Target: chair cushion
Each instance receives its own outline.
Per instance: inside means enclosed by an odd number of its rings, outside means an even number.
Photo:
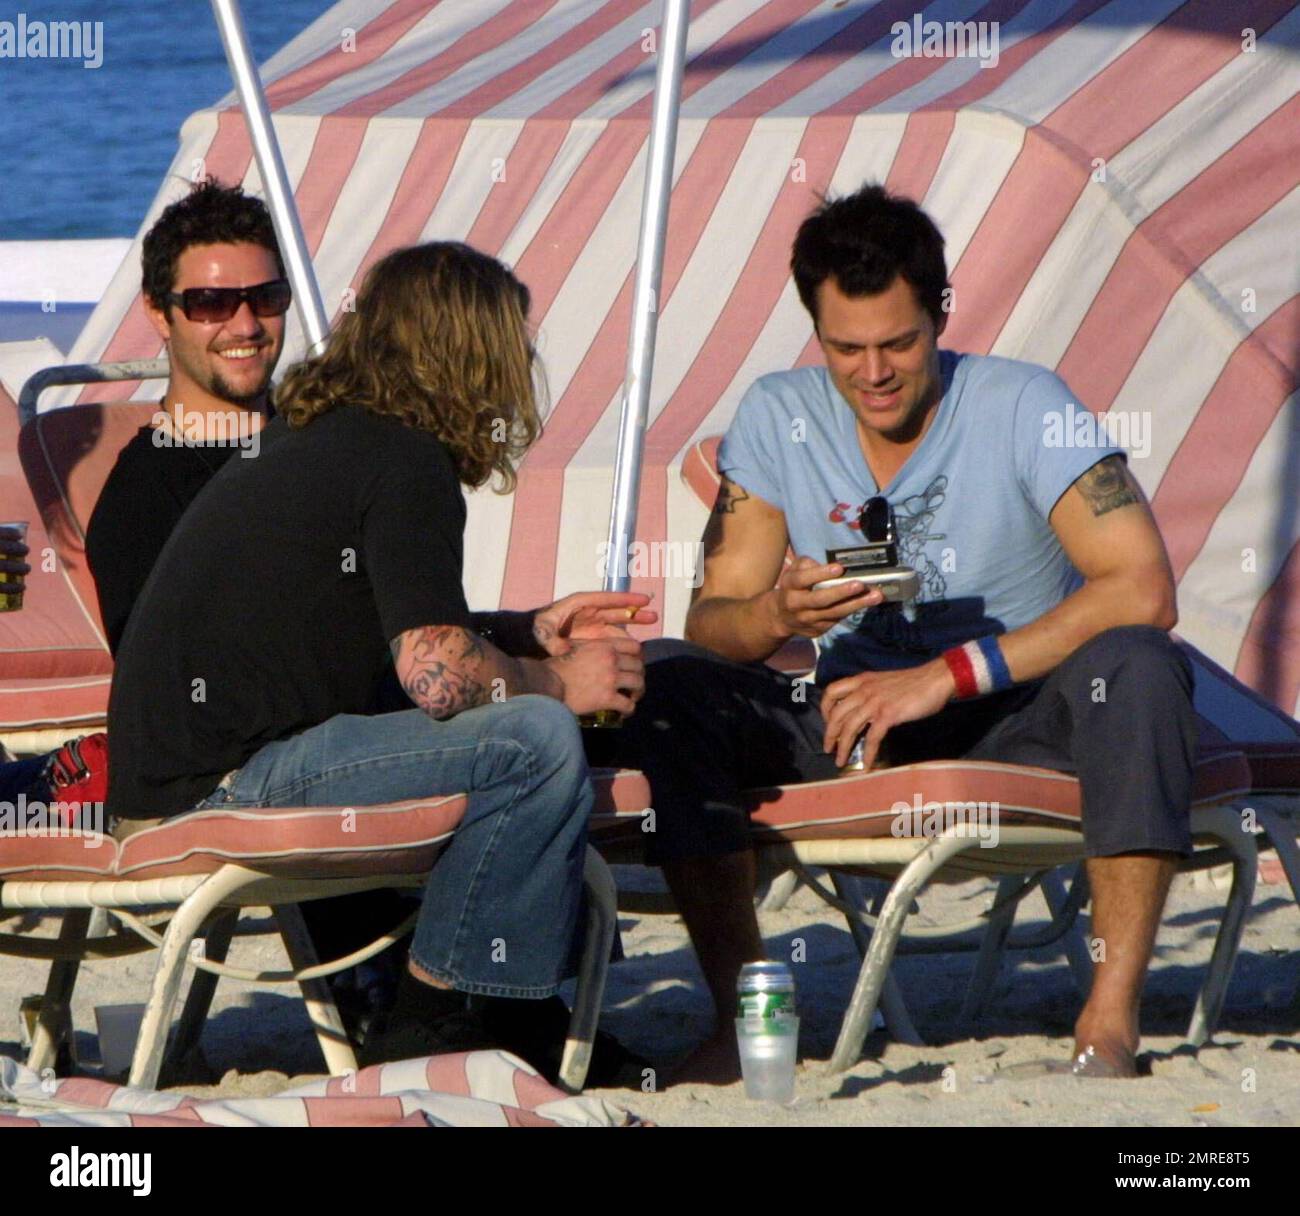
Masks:
[[[464,816],[467,798],[459,794],[364,807],[216,808],[184,814],[133,835],[120,845],[116,876],[131,880],[212,872],[231,862],[281,878],[333,878],[420,873],[429,869]]]
[[[1233,745],[1243,753],[1251,773],[1251,791],[1257,793],[1300,794],[1300,738],[1294,742],[1271,742],[1241,743]]]
[[[21,732],[51,729],[101,726],[105,722],[111,681],[111,674],[38,678],[9,676],[8,659],[12,656],[0,646],[0,684],[0,733]],[[105,649],[101,654],[108,661],[108,654]],[[31,598],[30,589],[24,598]]]
[[[16,835],[7,830],[0,837],[0,879],[17,882],[46,882],[63,881],[80,882],[115,878],[119,846],[112,837],[95,833],[41,836]]]
[[[47,515],[51,490],[47,479],[40,490],[31,485],[19,460],[21,445],[16,410],[11,398],[0,389],[0,520],[28,520],[29,573],[23,611],[0,614],[0,731],[13,732],[104,721],[112,663],[100,631],[93,593],[88,606],[79,594],[75,577],[64,557],[62,538]],[[32,425],[28,446],[40,450]]]
[[[925,824],[933,819],[933,804],[960,804],[968,817],[997,808],[997,824],[1077,828],[1081,819],[1081,789],[1076,778],[1052,770],[989,762],[956,760],[929,762],[857,774],[831,780],[753,790],[746,795],[752,809],[752,831],[758,843],[823,839],[868,838],[915,835],[918,818],[923,832],[931,834]],[[1250,771],[1240,751],[1219,751],[1198,756],[1194,769],[1193,805],[1208,804],[1244,795],[1250,789]]]
[[[589,835],[593,845],[602,846],[619,841],[640,840],[645,822],[644,814],[652,805],[648,781],[641,772],[632,770],[594,769],[592,773],[595,801],[589,821]]]
[[[209,873],[232,862],[281,878],[335,878],[422,873],[430,868],[462,820],[468,799],[460,794],[361,807],[216,808],[185,814],[138,832],[122,843],[98,834],[56,837],[0,836],[0,876],[13,881],[39,881],[111,879],[136,880]],[[648,783],[639,771],[603,769],[592,772],[595,800],[589,826],[594,839],[640,838],[643,811],[650,806]]]
[[[102,634],[96,588],[85,557],[85,534],[91,514],[121,450],[158,409],[157,403],[119,403],[83,405],[41,413],[24,427],[17,441],[24,471],[59,560],[80,601]]]

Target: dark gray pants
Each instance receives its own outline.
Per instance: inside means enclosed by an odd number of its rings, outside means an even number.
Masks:
[[[891,729],[882,748],[889,765],[959,757],[1031,765],[1077,775],[1082,787],[1084,840],[1089,857],[1153,850],[1187,855],[1191,849],[1188,811],[1196,733],[1190,665],[1162,630],[1135,626],[1107,630],[1086,643],[1044,679],[978,699],[951,703],[935,716]],[[699,647],[667,640],[647,645],[647,690],[635,716],[605,741],[588,741],[592,763],[615,763],[642,768],[650,781],[656,831],[645,836],[650,863],[729,854],[750,847],[742,789],[831,778],[836,772],[835,758],[823,752],[819,688],[806,686],[799,701],[791,679],[763,665],[733,663]]]

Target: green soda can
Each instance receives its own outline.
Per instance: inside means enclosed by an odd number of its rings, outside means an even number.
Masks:
[[[752,1026],[761,1034],[784,1034],[793,1028],[797,1014],[795,1000],[795,987],[791,970],[786,964],[776,961],[749,962],[742,967],[738,981],[738,999],[737,1018]]]

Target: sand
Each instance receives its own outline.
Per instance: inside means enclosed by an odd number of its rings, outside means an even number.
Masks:
[[[926,1046],[905,1047],[878,1030],[868,1038],[863,1058],[843,1076],[828,1073],[827,1061],[859,962],[843,920],[802,887],[781,910],[761,914],[771,956],[790,958],[801,941],[804,961],[793,964],[802,1020],[797,1099],[791,1107],[749,1102],[740,1085],[663,1087],[661,1076],[708,1028],[709,1005],[680,920],[668,914],[620,915],[627,959],[611,968],[602,1025],[655,1066],[642,1088],[593,1091],[661,1125],[1060,1125],[1155,1126],[1300,1125],[1300,913],[1283,884],[1258,886],[1219,1031],[1211,1044],[1195,1052],[1185,1042],[1186,1023],[1212,946],[1226,892],[1222,874],[1179,877],[1172,892],[1145,997],[1143,1050],[1151,1074],[1135,1081],[1098,1081],[1040,1074],[1034,1062],[1068,1057],[1079,997],[1063,955],[1053,947],[1008,955],[985,1011],[969,1026],[957,1021],[974,954],[912,955],[898,959],[894,971]],[[174,1088],[201,1095],[271,1094],[320,1072],[323,1065],[292,987],[261,988],[223,979],[202,1037],[203,1067]],[[152,969],[151,952],[125,959],[83,964],[74,1006],[78,1050],[88,1071],[97,1057],[93,1006],[143,1000]],[[7,958],[0,973],[0,1053],[20,1055],[18,999],[43,988],[45,964]],[[914,918],[920,923],[954,923],[989,907],[994,888],[982,880],[927,891]],[[231,961],[246,966],[284,966],[282,951],[272,937],[237,940]],[[1017,932],[1045,921],[1045,904],[1034,894],[1022,905]],[[646,884],[648,871],[619,871],[621,885]],[[24,922],[11,916],[0,932]]]

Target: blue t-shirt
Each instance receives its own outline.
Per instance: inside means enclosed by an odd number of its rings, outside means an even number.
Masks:
[[[1054,373],[1026,362],[940,351],[942,397],[928,432],[888,486],[877,487],[861,450],[854,415],[822,365],[763,376],[748,390],[720,446],[718,464],[728,479],[783,511],[793,553],[825,561],[827,550],[860,544],[859,515],[867,499],[882,492],[895,512],[901,563],[918,570],[920,588],[915,606],[883,605],[844,619],[819,639],[818,682],[823,683],[864,670],[887,670],[917,665],[973,638],[1014,630],[1042,616],[1083,583],[1047,521],[1056,502],[1079,476],[1105,456],[1122,451]]]

